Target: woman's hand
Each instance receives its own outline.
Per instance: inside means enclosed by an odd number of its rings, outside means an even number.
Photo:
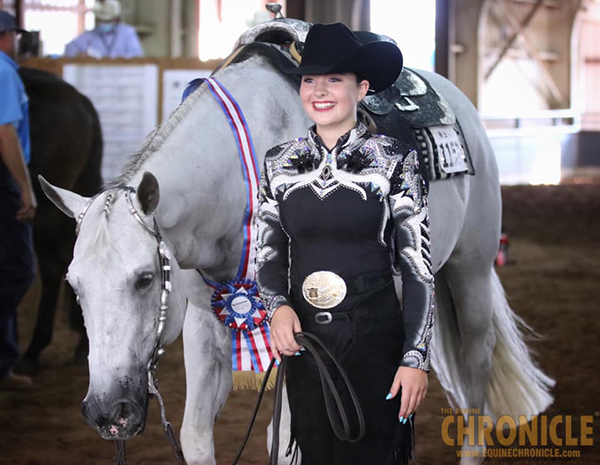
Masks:
[[[405,422],[408,417],[413,414],[425,398],[427,390],[428,384],[427,372],[420,369],[400,366],[397,371],[387,399],[392,399],[398,394],[400,387],[402,387],[401,404],[399,415],[399,420]]]
[[[284,305],[277,308],[272,317],[270,326],[271,340],[271,346],[274,357],[281,363],[280,353],[287,356],[294,356],[302,347],[295,341],[294,334],[302,331],[299,319],[294,310],[290,306]]]

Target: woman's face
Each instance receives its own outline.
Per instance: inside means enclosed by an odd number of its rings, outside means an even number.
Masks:
[[[356,115],[358,102],[363,99],[368,90],[368,81],[364,80],[358,84],[354,73],[338,73],[323,75],[308,75],[302,76],[300,95],[303,107],[308,116],[322,129],[329,128],[334,129],[339,127],[343,134],[356,125]]]

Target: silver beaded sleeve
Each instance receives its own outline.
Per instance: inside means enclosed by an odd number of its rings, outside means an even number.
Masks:
[[[407,154],[402,162],[397,164],[391,177],[390,200],[390,207],[395,233],[395,263],[402,275],[402,301],[405,331],[405,339],[401,366],[405,366],[430,371],[430,341],[432,334],[434,315],[434,280],[432,271],[427,196],[425,185],[419,170],[418,156],[414,150]]]
[[[256,262],[259,293],[270,318],[278,307],[285,305],[290,305],[288,276],[289,266],[288,250],[289,246],[289,238],[282,228],[280,220],[278,203],[270,188],[269,172],[266,168],[262,169],[258,203],[257,225],[258,231]]]

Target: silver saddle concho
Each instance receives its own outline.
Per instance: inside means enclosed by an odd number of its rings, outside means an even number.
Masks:
[[[344,279],[332,272],[328,271],[318,271],[312,273],[306,277],[302,285],[302,291],[304,299],[313,306],[320,309],[330,309],[340,304],[344,299],[347,293],[347,287]],[[316,322],[320,324],[329,324],[332,320],[332,315],[328,312],[319,312],[315,317]]]

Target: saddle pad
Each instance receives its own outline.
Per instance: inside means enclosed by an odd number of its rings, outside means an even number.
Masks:
[[[466,174],[474,175],[475,173],[471,157],[460,126],[458,122],[453,125],[441,125],[422,128],[413,128],[413,132],[418,146],[418,149],[428,169],[430,181],[445,179],[454,176]]]
[[[401,96],[420,96],[425,95],[428,89],[424,80],[415,72],[408,68],[404,68],[394,85],[399,89]]]
[[[422,128],[443,125],[453,125],[457,122],[455,116],[450,106],[443,96],[438,93],[431,85],[428,81],[421,77],[415,71],[410,72],[417,76],[427,88],[426,92],[421,95],[402,95],[400,101],[395,104],[396,108],[402,112],[403,116],[413,128]]]
[[[382,116],[388,114],[394,109],[402,112],[404,117],[412,127],[420,128],[441,125],[454,125],[456,120],[452,110],[447,102],[426,80],[411,69],[404,68],[394,85],[382,92],[365,97],[361,103],[371,114]]]
[[[372,121],[372,126],[368,119],[363,121],[368,126],[375,132],[396,138],[408,144],[417,150],[419,157],[421,174],[427,183],[434,181],[448,178],[454,176],[467,174],[474,175],[475,172],[469,150],[458,120],[452,125],[438,125],[427,128],[413,128],[406,117],[406,113],[395,109],[388,114],[380,115],[367,113]]]
[[[406,106],[406,101],[401,97],[420,96],[426,95],[427,90],[427,86],[421,77],[408,68],[404,68],[394,84],[387,89],[376,94],[366,96],[362,102],[363,106],[371,113],[378,115],[387,115],[393,108],[396,103],[401,102],[402,106]],[[413,107],[414,111],[419,107]]]
[[[378,115],[386,115],[390,113],[394,107],[394,104],[400,100],[401,94],[398,88],[394,85],[376,94],[366,96],[361,102],[361,103],[370,113]]]

